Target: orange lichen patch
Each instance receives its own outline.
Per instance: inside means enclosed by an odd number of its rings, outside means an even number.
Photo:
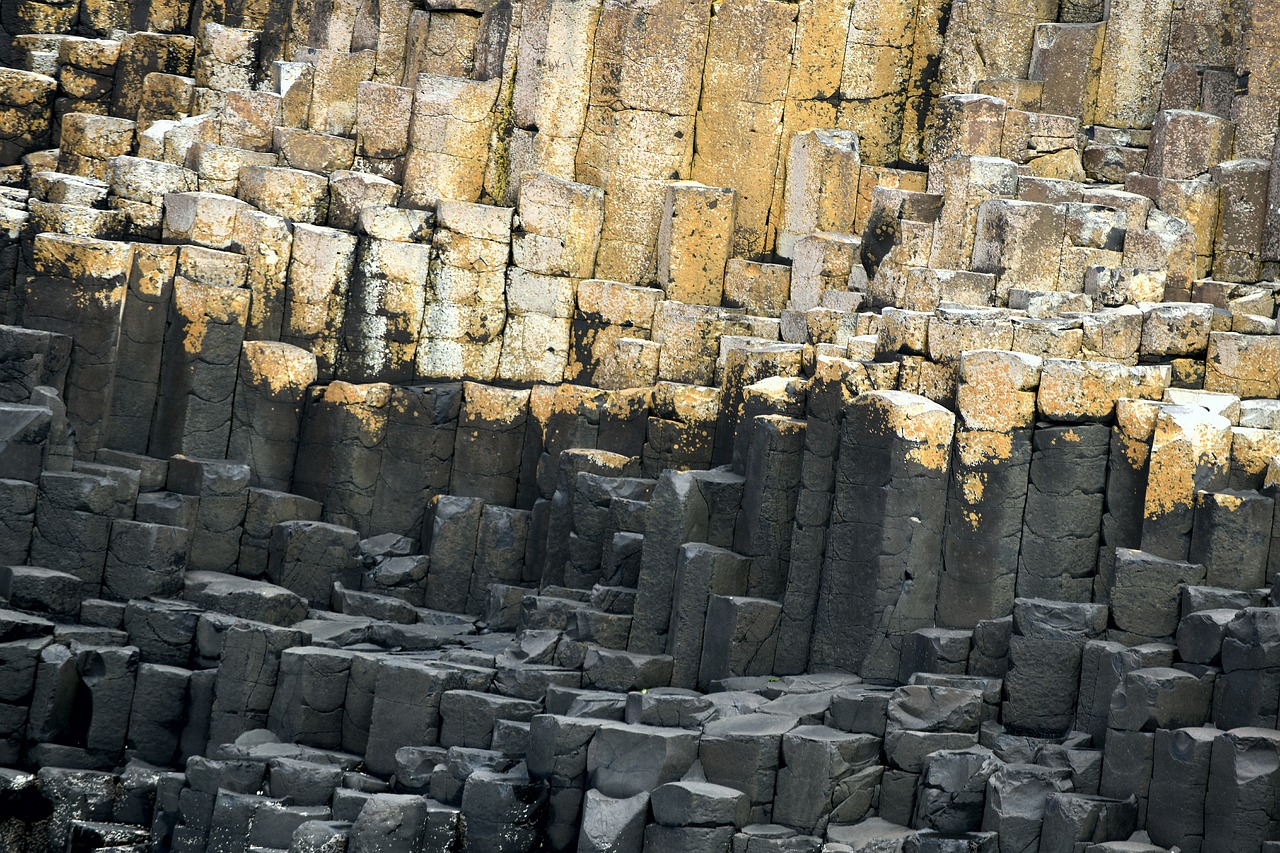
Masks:
[[[973,430],[1007,430],[1022,426],[1029,426],[1034,420],[1036,409],[1036,396],[1033,392],[1019,391],[1006,383],[985,381],[981,382],[963,382],[958,386],[956,402],[957,411],[967,427]]]
[[[1195,493],[1225,472],[1230,458],[1231,438],[1230,423],[1224,418],[1199,409],[1169,406],[1159,413],[1152,440],[1147,489],[1144,506],[1144,517],[1157,518],[1172,511],[1194,507]]]
[[[392,395],[392,386],[386,383],[355,384],[341,381],[333,381],[326,388],[321,400],[342,410],[356,422],[360,429],[357,437],[361,444],[371,448],[381,442],[386,426],[386,411]]]
[[[1280,486],[1280,457],[1271,458],[1267,466],[1263,484],[1264,489]]]
[[[1034,420],[1036,409],[1036,396],[1033,391],[1040,383],[1042,360],[1034,355],[994,350],[966,351],[961,358],[960,379],[956,400],[957,411],[969,429],[1006,431],[1017,427],[1030,425]]]
[[[1238,495],[1219,493],[1214,496],[1213,500],[1223,508],[1232,511],[1237,510],[1244,505],[1244,498]],[[1200,494],[1210,494],[1206,492],[1200,492]]]
[[[305,350],[283,343],[260,341],[250,341],[243,345],[244,359],[254,381],[266,388],[272,397],[287,397],[291,399],[300,399],[306,388],[317,380],[317,366],[315,356]]]
[[[1224,392],[1244,397],[1260,397],[1273,398],[1280,395],[1280,339],[1275,336],[1250,335],[1220,332],[1210,334],[1204,386],[1207,391]]]
[[[1013,436],[1010,432],[990,431],[962,431],[956,434],[957,453],[960,464],[973,467],[992,464],[1011,459],[1013,455]]]
[[[338,380],[327,385],[323,397],[324,402],[336,405],[359,405],[369,407],[381,407],[386,405],[390,398],[391,386],[385,383],[356,384]]]
[[[198,355],[202,350],[210,323],[221,325],[244,322],[247,316],[250,293],[242,288],[212,286],[196,283],[179,277],[175,280],[173,300],[174,309],[185,321],[184,350],[191,355]]]
[[[1080,435],[1073,430],[1068,430],[1060,434],[1061,441],[1062,440],[1069,443],[1079,443],[1081,439]]]
[[[530,394],[528,390],[504,389],[471,382],[464,382],[464,403],[462,417],[459,424],[460,428],[476,423],[497,424],[510,423],[526,414]]]
[[[970,472],[960,476],[961,495],[966,503],[975,504],[982,500],[985,493],[987,477],[984,473]]]
[[[1155,429],[1157,417],[1162,407],[1159,403],[1142,400],[1121,399],[1117,402],[1116,417],[1116,431],[1120,439],[1122,451],[1134,469],[1140,468],[1148,462],[1151,438]]]
[[[32,246],[32,259],[35,270],[42,275],[64,278],[79,282],[84,280],[99,281],[124,278],[128,273],[132,258],[133,243],[107,240],[53,233],[40,233],[34,238]]]
[[[669,382],[660,382],[654,388],[654,407],[673,412],[677,420],[688,422],[712,420],[720,414],[721,394],[718,388],[686,385]]]
[[[1232,429],[1231,458],[1232,470],[1256,476],[1265,474],[1272,459],[1280,455],[1280,431],[1251,428],[1236,427]]]
[[[138,295],[153,297],[161,296],[172,280],[175,272],[179,246],[142,246],[134,254],[131,261],[130,282],[131,287]]]
[[[938,404],[921,396],[899,391],[877,391],[858,396],[853,406],[864,406],[873,410],[867,414],[868,427],[892,433],[913,446],[906,452],[906,458],[930,470],[946,471],[949,463],[951,445],[955,429],[955,415]]]
[[[1043,416],[1061,421],[1080,421],[1110,417],[1114,412],[1117,401],[1122,398],[1160,400],[1170,381],[1170,367],[1163,365],[1128,366],[1106,362],[1090,362],[1062,359],[1051,359],[1046,361],[1038,396],[1038,405]]]

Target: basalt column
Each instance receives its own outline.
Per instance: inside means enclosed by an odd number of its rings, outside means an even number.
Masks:
[[[943,549],[944,563],[937,608],[939,625],[954,628],[973,628],[979,621],[1004,617],[1012,613],[1017,566],[1032,453],[1031,434],[1035,411],[1035,389],[1039,383],[1041,359],[1012,352],[978,351],[963,356],[958,401],[961,426],[957,433]]]
[[[1092,599],[1093,575],[1096,568],[1111,431],[1103,424],[1051,425],[1041,423],[1034,434],[1027,500],[1018,568],[1017,592],[1021,597],[1086,602]]]
[[[914,630],[931,625],[939,575],[946,504],[950,449],[955,429],[955,414],[922,397],[898,391],[876,391],[859,396],[851,407],[843,428],[833,510],[811,648],[810,668],[836,668],[858,673],[867,680],[896,680],[902,637]]]
[[[840,425],[854,393],[847,385],[851,365],[844,359],[819,358],[807,397],[806,424],[800,470],[800,483],[791,542],[791,563],[786,577],[774,670],[777,674],[793,674],[805,671],[821,577],[822,558],[826,550],[828,524],[831,515],[836,463],[840,447]]]

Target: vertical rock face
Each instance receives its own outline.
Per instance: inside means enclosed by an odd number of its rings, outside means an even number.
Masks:
[[[903,635],[930,622],[937,589],[950,447],[955,427],[955,415],[929,400],[903,392],[879,391],[858,396],[844,424],[830,531],[809,662],[816,667],[835,666],[872,679],[892,679],[896,674],[896,654]]]
[[[1276,168],[1280,33],[1274,0],[924,0],[3,0],[0,9],[0,780],[0,848],[27,851],[717,851],[1269,851],[1279,844],[1280,577],[1280,301],[1280,172]]]

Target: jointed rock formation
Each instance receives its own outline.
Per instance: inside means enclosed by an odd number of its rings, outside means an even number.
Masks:
[[[1207,0],[720,0],[0,0],[0,645],[0,849],[36,853],[408,853],[415,851],[1258,853],[1280,850],[1280,203],[1280,4]]]

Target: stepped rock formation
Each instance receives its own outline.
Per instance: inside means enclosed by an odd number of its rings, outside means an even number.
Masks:
[[[1254,0],[0,0],[0,849],[28,853],[367,853],[576,851],[580,853],[1275,853],[1280,845],[1280,2]]]

